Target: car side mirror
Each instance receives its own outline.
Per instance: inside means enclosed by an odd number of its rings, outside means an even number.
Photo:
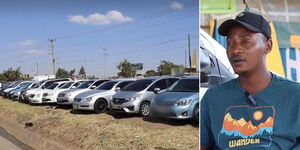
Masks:
[[[71,88],[74,89],[72,88],[76,88],[76,86],[72,86]]]
[[[91,89],[95,89],[96,87],[94,84],[91,88]]]
[[[160,90],[160,88],[155,88],[154,91],[155,95],[156,93],[157,95]]]
[[[119,92],[120,91],[120,87],[116,87],[115,90],[115,92]]]

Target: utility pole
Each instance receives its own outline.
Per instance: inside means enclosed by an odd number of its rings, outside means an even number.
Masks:
[[[188,33],[188,51],[189,63],[190,69],[191,67],[191,58],[190,45],[190,35]]]
[[[84,61],[85,75],[85,79],[87,79],[87,60],[86,59],[82,60]]]
[[[37,68],[37,77],[39,73],[38,67],[38,63],[36,63],[36,68],[37,66],[36,70]]]
[[[49,47],[51,51],[52,61],[53,69],[54,77],[56,75],[55,66],[54,50],[54,42],[57,40],[53,39],[49,39],[50,45],[50,47]]]
[[[185,50],[185,60],[184,58],[185,62],[185,69],[187,66],[186,60],[187,54],[187,50]]]
[[[108,55],[107,49],[105,48],[103,48],[104,52],[103,55],[104,53],[104,78],[106,78],[106,58]]]

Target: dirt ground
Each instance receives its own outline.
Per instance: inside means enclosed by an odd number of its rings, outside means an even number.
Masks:
[[[48,105],[31,105],[7,99],[0,98],[0,114],[5,117],[15,119],[22,125],[29,130],[40,134],[45,137],[57,142],[71,149],[104,150],[115,150],[119,149],[132,150],[194,150],[199,149],[198,143],[199,139],[198,133],[199,128],[195,125],[191,125],[191,122],[186,120],[174,120],[156,119],[146,120],[136,115],[119,114],[115,115],[108,112],[103,114],[95,114],[89,111],[73,111],[69,108],[58,108],[54,109]]]

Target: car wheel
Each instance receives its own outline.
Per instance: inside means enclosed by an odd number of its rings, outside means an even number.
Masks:
[[[140,106],[140,114],[144,117],[145,117],[149,116],[150,112],[150,103],[148,102],[142,102],[142,104]]]
[[[101,113],[105,112],[108,106],[108,105],[105,99],[100,99],[96,101],[94,105],[94,112],[97,113]]]
[[[193,116],[193,121],[195,122],[199,122],[199,105],[197,105],[194,107]]]

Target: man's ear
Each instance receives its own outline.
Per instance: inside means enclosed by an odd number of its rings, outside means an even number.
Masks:
[[[273,43],[272,44],[272,39],[267,39],[269,40],[266,40],[265,45],[266,49],[265,50],[266,55],[267,54],[271,52]]]

